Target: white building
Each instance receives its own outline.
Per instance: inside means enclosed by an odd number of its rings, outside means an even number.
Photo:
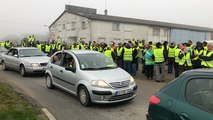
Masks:
[[[155,42],[162,41],[174,41],[177,43],[186,42],[187,40],[191,40],[195,42],[205,40],[211,39],[211,33],[213,29],[201,27],[170,23],[154,21],[152,21],[137,19],[121,17],[107,15],[107,10],[104,15],[97,14],[96,9],[74,6],[70,5],[66,5],[65,10],[50,26],[50,30],[55,36],[59,36],[63,39],[69,43],[73,43],[74,41],[82,39],[87,42],[91,40],[91,41],[104,42],[109,43],[107,42],[113,41],[116,43],[128,41],[133,39],[138,40],[142,40],[143,38],[146,42],[151,41]]]

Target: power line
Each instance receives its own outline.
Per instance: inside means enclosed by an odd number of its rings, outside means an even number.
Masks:
[[[39,25],[31,24],[22,23],[9,21],[1,20],[0,21],[2,23],[15,24],[19,25],[30,26],[39,27],[43,27],[43,25]]]

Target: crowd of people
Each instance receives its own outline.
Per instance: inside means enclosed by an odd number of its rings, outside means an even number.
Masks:
[[[90,41],[87,43],[82,40],[76,42],[71,45],[66,44],[66,42],[59,37],[54,41],[50,43],[46,42],[47,43],[42,44],[37,40],[36,40],[34,36],[29,36],[28,38],[23,40],[20,46],[25,47],[36,47],[50,56],[56,52],[63,49],[78,50],[93,50],[98,51],[103,53],[115,62],[118,66],[122,68],[135,77],[138,70],[139,65],[139,61],[142,61],[142,73],[146,75],[147,79],[153,80],[153,76],[155,75],[155,82],[161,82],[165,81],[165,66],[168,65],[167,73],[170,74],[175,73],[175,77],[177,77],[183,72],[187,70],[201,68],[213,68],[213,44],[207,44],[207,42],[200,42],[194,43],[190,40],[186,43],[176,44],[173,42],[169,43],[166,41],[162,42],[164,43],[158,42],[154,44],[150,41],[146,44],[144,40],[132,40],[125,43],[119,43],[116,45],[113,41],[109,44],[103,43],[105,42],[100,43],[96,43],[96,41]],[[6,41],[1,43],[0,45],[8,49],[14,46],[9,40]]]

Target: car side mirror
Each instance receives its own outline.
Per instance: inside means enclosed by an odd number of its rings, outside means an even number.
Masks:
[[[71,71],[75,73],[76,72],[76,68],[66,67],[65,66],[65,70]]]

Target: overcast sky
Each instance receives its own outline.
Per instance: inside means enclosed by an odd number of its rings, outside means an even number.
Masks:
[[[106,0],[106,6],[105,4],[105,0],[0,0],[0,39],[12,34],[17,35],[28,33],[33,34],[44,34],[48,32],[48,28],[43,25],[49,25],[63,12],[65,8],[65,4],[69,4],[79,6],[81,6],[98,9],[97,10],[99,14],[103,14],[105,7],[108,9],[108,14],[118,16],[135,18],[158,21],[175,23],[191,25],[213,28],[213,0]]]

